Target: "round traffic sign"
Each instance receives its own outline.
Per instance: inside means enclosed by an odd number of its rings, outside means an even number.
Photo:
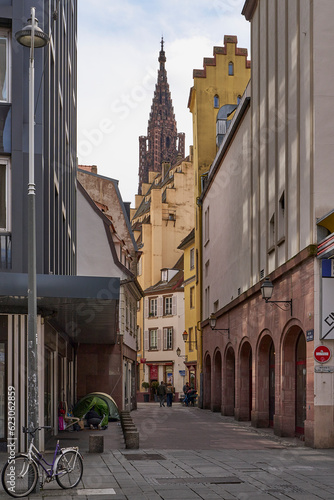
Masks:
[[[320,363],[324,363],[328,362],[331,358],[332,353],[331,352],[331,351],[327,346],[321,345],[317,347],[316,347],[314,351],[314,359]]]

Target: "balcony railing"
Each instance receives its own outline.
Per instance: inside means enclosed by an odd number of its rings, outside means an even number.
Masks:
[[[12,265],[12,258],[11,237],[11,233],[7,232],[0,232],[0,269],[2,270],[7,269],[11,269]]]

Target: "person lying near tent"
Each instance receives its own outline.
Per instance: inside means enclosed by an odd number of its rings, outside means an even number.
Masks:
[[[87,413],[86,415],[86,419],[89,427],[92,429],[96,428],[100,430],[101,428],[102,417],[96,410],[94,405]]]

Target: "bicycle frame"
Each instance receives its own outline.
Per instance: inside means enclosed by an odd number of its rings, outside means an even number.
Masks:
[[[39,473],[42,484],[46,481],[47,482],[53,481],[56,477],[62,474],[63,472],[59,474],[56,473],[58,461],[66,451],[71,450],[76,452],[76,455],[80,455],[78,447],[61,448],[58,439],[57,441],[52,463],[48,463],[41,452],[36,448],[34,444],[32,438],[27,455],[30,460],[34,461],[39,471],[40,471],[40,466],[44,471],[46,475],[45,480]],[[73,465],[73,469],[76,463],[76,458]]]

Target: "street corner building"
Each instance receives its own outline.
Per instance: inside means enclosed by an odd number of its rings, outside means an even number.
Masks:
[[[111,394],[114,387],[118,386],[122,368],[121,363],[118,328],[120,287],[121,273],[113,274],[117,266],[107,268],[104,275],[78,275],[77,181],[76,118],[77,113],[76,82],[77,58],[76,49],[77,27],[77,0],[55,2],[51,1],[38,2],[36,13],[39,27],[49,36],[50,42],[43,48],[35,47],[34,61],[35,93],[33,107],[35,114],[33,127],[35,136],[33,158],[36,192],[36,223],[34,228],[29,214],[27,197],[31,147],[30,143],[29,98],[29,49],[19,44],[15,37],[30,17],[31,5],[23,0],[5,0],[0,6],[0,275],[0,444],[6,449],[8,414],[8,387],[14,387],[15,397],[16,451],[25,450],[25,438],[21,427],[27,425],[28,404],[27,361],[30,354],[37,358],[37,368],[34,378],[38,394],[38,403],[34,409],[39,425],[51,426],[54,433],[58,433],[58,408],[61,401],[69,407],[94,387],[90,383],[93,378],[97,385],[96,390]],[[29,318],[27,302],[29,266],[27,257],[29,236],[32,229],[36,239],[36,350],[32,353],[27,337]],[[42,431],[40,438],[41,449],[51,433]],[[122,406],[121,389],[117,390],[117,403]],[[88,374],[87,355],[91,355]],[[106,351],[112,354],[106,359]]]
[[[254,427],[273,427],[275,434],[282,436],[300,436],[309,447],[334,447],[334,406],[333,391],[334,363],[332,357],[334,324],[333,301],[334,294],[333,249],[334,214],[333,199],[334,182],[332,173],[334,112],[331,54],[334,40],[333,20],[334,6],[332,1],[270,2],[263,0],[246,0],[243,13],[251,25],[252,75],[210,168],[200,200],[203,219],[202,266],[203,322],[203,406],[241,420],[250,420]]]

